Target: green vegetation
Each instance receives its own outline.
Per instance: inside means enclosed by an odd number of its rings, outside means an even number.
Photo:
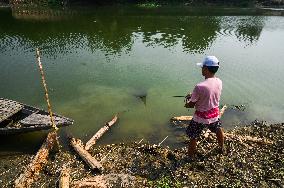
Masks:
[[[138,7],[145,8],[156,8],[161,6],[161,5],[155,2],[150,2],[152,3],[144,3],[138,4]]]
[[[137,4],[142,7],[151,8],[160,7],[158,6],[167,5],[174,5],[172,4],[179,5],[193,6],[212,5],[229,6],[250,7],[257,5],[284,5],[284,0],[133,0],[102,0],[88,0],[89,3],[100,4],[100,5],[111,4],[129,4],[127,3],[133,4]],[[87,1],[77,0],[72,0],[70,2],[74,2],[76,3],[81,2],[85,2]]]
[[[35,5],[36,4],[53,5],[51,6],[58,5],[63,5],[64,6],[68,4],[72,5],[73,4],[90,4],[101,5],[124,4],[135,4],[139,6],[139,7],[148,8],[156,8],[165,5],[171,5],[194,6],[210,6],[214,5],[221,6],[227,6],[248,7],[252,7],[257,5],[274,6],[279,6],[284,5],[284,0],[42,0],[38,1],[32,0],[23,0],[19,1],[15,0],[10,1],[14,4],[19,4],[19,3]],[[8,3],[7,0],[1,0],[0,2]]]
[[[150,187],[163,188],[173,188],[171,187],[179,188],[183,187],[181,182],[177,181],[173,181],[171,177],[169,176],[165,176],[159,179],[154,181],[150,181],[148,182],[150,186]]]

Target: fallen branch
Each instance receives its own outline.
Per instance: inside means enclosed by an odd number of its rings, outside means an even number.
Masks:
[[[43,167],[44,166],[46,165],[48,161],[47,159],[50,151],[54,146],[56,143],[57,145],[57,135],[55,131],[49,133],[45,141],[42,145],[41,147],[32,161],[27,167],[24,172],[25,173],[20,174],[20,175],[15,181],[15,188],[17,188],[30,187],[33,182],[38,178],[39,173]]]
[[[93,157],[91,155],[88,151],[85,150],[82,141],[79,139],[71,138],[71,144],[74,149],[78,154],[88,165],[92,170],[97,170],[101,171],[103,168],[101,164]]]
[[[177,117],[173,117],[172,116],[171,121],[189,121],[194,117],[192,116],[179,116]],[[227,107],[225,104],[220,111],[220,119],[221,117],[224,113],[227,108]]]
[[[75,181],[72,183],[72,187],[75,188],[95,187],[98,188],[118,187],[136,187],[135,185],[136,177],[132,176],[128,174],[115,174],[111,173],[113,174],[101,175],[88,178],[85,178],[81,180]]]
[[[104,125],[105,126],[101,128],[90,140],[86,143],[85,150],[89,150],[92,146],[96,144],[97,140],[108,130],[109,130],[110,127],[114,124],[115,124],[118,118],[116,114],[113,119],[109,122]]]
[[[106,180],[102,179],[104,178],[98,178],[101,176],[95,176],[94,178],[90,179],[85,179],[78,181],[74,181],[76,182],[72,183],[72,187],[75,188],[94,187],[101,188],[106,188],[108,187],[107,184]]]
[[[251,147],[247,144],[243,142],[253,142],[259,144],[273,144],[273,141],[267,140],[269,139],[254,137],[250,136],[246,136],[240,135],[229,133],[224,133],[224,136],[228,139],[233,139],[238,141],[242,144],[247,147]],[[207,130],[204,135],[205,138],[208,138],[210,134],[211,135],[214,135],[214,133],[213,133],[208,130]]]
[[[267,180],[272,182],[273,183],[278,187],[280,188],[284,188],[284,186],[282,184],[280,179],[267,179]]]
[[[60,176],[59,184],[59,188],[69,188],[70,171],[70,168],[69,168],[64,165],[62,168]]]
[[[237,135],[229,133],[224,133],[225,137],[227,138],[236,139],[242,142],[247,141],[253,142],[259,144],[273,144],[273,141],[267,140],[269,139],[260,138],[256,137],[248,136]]]

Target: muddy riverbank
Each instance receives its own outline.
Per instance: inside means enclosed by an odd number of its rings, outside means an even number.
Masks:
[[[15,5],[23,4],[28,5],[34,6],[32,5],[39,4],[53,6],[61,6],[86,5],[99,5],[97,6],[106,5],[125,5],[134,4],[141,5],[144,7],[152,8],[167,5],[193,6],[226,6],[245,7],[268,6],[279,7],[283,8],[284,4],[284,0],[260,0],[256,1],[252,0],[231,0],[227,1],[213,0],[215,1],[209,0],[178,0],[174,1],[170,0],[163,1],[157,0],[134,0],[136,1],[130,0],[110,0],[106,1],[98,0],[83,0],[85,1],[79,0],[44,0],[40,1],[28,0],[14,0],[10,1],[4,0],[0,0],[0,6],[5,5],[6,6],[10,4]]]
[[[99,146],[90,149],[90,153],[103,165],[104,169],[101,174],[91,171],[88,167],[72,150],[58,153],[50,154],[47,166],[40,172],[40,178],[33,185],[33,187],[53,187],[57,186],[61,169],[64,164],[71,167],[70,175],[72,184],[79,180],[88,177],[95,177],[96,181],[100,182],[107,187],[185,187],[199,186],[214,187],[278,187],[283,186],[284,180],[284,124],[277,124],[269,125],[264,122],[259,122],[255,121],[250,125],[225,132],[227,135],[225,144],[226,150],[224,155],[218,153],[217,144],[215,140],[215,135],[206,133],[201,138],[198,145],[198,158],[191,162],[186,155],[186,147],[173,150],[167,147],[163,146],[152,145],[146,142],[123,144],[125,143]],[[29,163],[33,155],[14,155],[3,157],[0,162],[0,187],[11,187],[14,181]],[[185,135],[181,135],[180,141],[184,142],[188,141]]]

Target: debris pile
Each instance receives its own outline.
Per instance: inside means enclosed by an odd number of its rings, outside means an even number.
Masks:
[[[99,187],[188,187],[196,186],[219,187],[281,187],[284,183],[284,124],[269,125],[264,122],[255,121],[250,125],[242,127],[226,132],[226,136],[225,145],[226,149],[225,154],[219,154],[215,135],[207,132],[202,135],[198,143],[198,152],[195,160],[187,158],[187,147],[173,150],[167,147],[162,147],[158,145],[152,145],[146,142],[132,143],[124,143],[93,147],[88,150],[89,154],[102,164],[104,170],[98,171],[94,171],[73,151],[59,152],[54,154],[49,157],[48,163],[39,174],[38,180],[32,184],[32,187],[54,187],[59,185],[61,171],[64,166],[68,166],[70,178],[70,187],[94,186]],[[10,187],[13,183],[15,179],[28,165],[32,157],[25,155],[21,156],[12,156],[2,159],[0,165],[0,174],[1,176],[0,187]],[[184,134],[184,143],[189,142]]]

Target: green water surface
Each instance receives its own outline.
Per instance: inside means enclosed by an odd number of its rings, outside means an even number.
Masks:
[[[275,123],[284,121],[284,105],[283,101],[284,91],[283,77],[284,71],[284,17],[254,9],[198,8],[182,7],[152,8],[118,6],[114,7],[101,7],[33,10],[0,8],[0,97],[8,98],[46,109],[43,90],[35,57],[35,47],[41,48],[42,59],[52,105],[54,111],[75,120],[75,124],[59,132],[63,140],[68,134],[86,141],[107,121],[111,119],[115,113],[119,113],[119,122],[100,140],[99,144],[138,141],[142,139],[158,144],[164,137],[169,136],[165,143],[171,146],[178,146],[180,141],[177,137],[184,131],[173,128],[169,122],[170,116],[191,115],[194,111],[183,108],[183,98],[175,98],[174,95],[183,95],[192,90],[195,84],[203,80],[200,69],[195,64],[201,61],[207,55],[215,55],[220,59],[221,66],[217,76],[223,80],[223,89],[221,104],[227,104],[230,108],[223,117],[223,126],[228,129],[257,119]],[[35,133],[3,138],[2,150],[22,150],[39,145],[45,134],[39,132]],[[235,105],[245,105],[245,111],[233,109]]]

